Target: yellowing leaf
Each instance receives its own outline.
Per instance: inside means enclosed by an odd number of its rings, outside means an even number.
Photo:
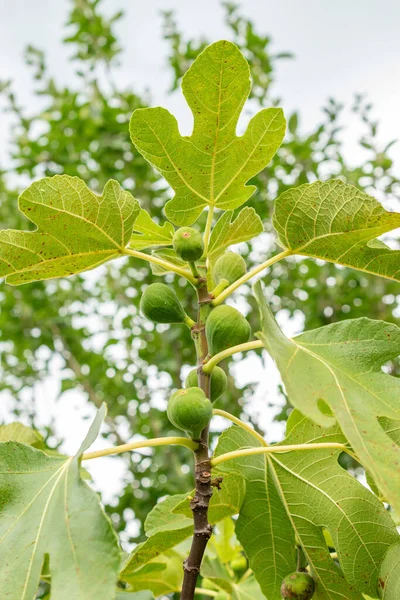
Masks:
[[[364,318],[344,321],[309,331],[291,340],[287,339],[281,331],[263,297],[261,285],[259,281],[254,287],[262,318],[262,331],[258,336],[278,366],[290,402],[305,415],[322,425],[328,425],[333,421],[321,409],[320,400],[324,401],[329,407],[361,462],[370,473],[387,501],[400,512],[400,449],[386,433],[378,421],[378,416],[398,420],[400,415],[400,380],[383,372],[380,368],[384,363],[400,354],[400,330],[396,325]]]
[[[141,209],[134,223],[133,230],[134,230],[129,243],[129,247],[139,250],[150,247],[159,246],[167,246],[171,245],[174,232],[174,229],[171,223],[166,222],[161,226],[154,222],[148,213],[143,209]]]
[[[85,183],[78,178],[64,175],[41,179],[34,183],[19,196],[19,208],[37,227],[36,231],[30,232],[11,230],[0,230],[0,277],[6,276],[7,283],[16,285],[33,281],[75,274],[95,267],[111,259],[121,256],[130,239],[133,223],[140,209],[137,202],[130,193],[123,191],[116,181],[110,180],[106,185],[102,195],[98,196],[89,190]]]
[[[51,595],[55,600],[110,600],[115,593],[116,579],[120,561],[118,541],[110,522],[100,506],[97,494],[88,487],[79,474],[81,455],[93,442],[97,435],[105,415],[105,405],[99,411],[77,454],[73,457],[52,457],[39,450],[17,442],[0,443],[0,486],[1,508],[0,531],[0,583],[1,597],[22,600],[30,600],[35,597],[46,554],[50,555]]]
[[[400,214],[386,211],[375,199],[351,185],[345,184],[338,179],[326,182],[317,182],[300,186],[283,193],[276,201],[273,222],[275,228],[278,233],[281,245],[293,253],[325,260],[398,281],[400,281],[400,250],[393,250],[376,238],[387,232],[400,227]]]
[[[138,109],[132,115],[130,126],[131,138],[140,153],[164,176],[175,192],[175,197],[166,204],[166,215],[176,225],[190,225],[198,218],[206,206],[230,210],[239,206],[249,199],[255,190],[255,186],[246,186],[247,181],[267,165],[281,144],[285,131],[285,122],[281,108],[266,108],[252,118],[244,135],[236,137],[237,122],[250,91],[249,66],[237,47],[228,41],[219,41],[206,48],[197,58],[182,80],[182,91],[194,116],[194,126],[192,135],[188,137],[181,136],[176,119],[162,107]]]

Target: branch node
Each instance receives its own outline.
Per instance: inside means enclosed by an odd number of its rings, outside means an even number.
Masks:
[[[213,479],[212,479],[210,483],[211,486],[216,488],[219,490],[221,489],[221,485],[223,481],[223,478],[221,477],[217,477]]]

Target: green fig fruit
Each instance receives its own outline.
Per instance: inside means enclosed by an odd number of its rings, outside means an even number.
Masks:
[[[195,229],[190,227],[182,227],[176,231],[173,237],[173,247],[177,255],[184,260],[188,262],[194,262],[200,259],[204,250],[204,245],[201,233]]]
[[[141,298],[140,305],[140,309],[146,318],[156,323],[187,323],[190,327],[193,322],[186,314],[177,297],[173,291],[166,285],[162,283],[153,283],[147,287]]]
[[[228,284],[232,284],[246,273],[246,264],[244,258],[233,252],[229,251],[218,258],[213,269],[213,277],[216,284],[220,284],[221,280],[226,280]]]
[[[211,374],[210,391],[210,399],[213,404],[224,392],[227,386],[227,377],[223,369],[217,366],[213,370]],[[198,384],[198,378],[197,369],[193,369],[188,375],[185,381],[186,387],[196,387]]]
[[[237,576],[240,576],[244,574],[248,567],[248,562],[245,556],[242,554],[230,562],[230,566],[234,572]]]
[[[227,305],[223,305],[215,308],[210,314],[207,319],[205,329],[209,352],[212,356],[230,347],[248,342],[251,333],[251,329],[249,324],[243,315],[236,309]]]
[[[181,389],[173,393],[168,402],[167,414],[170,421],[174,426],[181,430],[186,432],[192,439],[199,440],[202,432],[212,418],[212,405],[202,389],[197,387],[189,387],[191,388]]]
[[[297,571],[285,577],[281,586],[281,594],[283,599],[302,600],[309,600],[313,597],[315,590],[315,583],[312,577],[307,572]]]

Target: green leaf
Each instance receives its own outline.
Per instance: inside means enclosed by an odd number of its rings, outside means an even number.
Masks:
[[[400,596],[400,544],[396,544],[389,548],[383,561],[380,572],[380,575],[378,583],[378,589],[379,597],[383,600],[397,600]]]
[[[214,528],[213,534],[210,540],[209,544],[215,551],[220,561],[225,564],[231,561],[235,558],[240,555],[241,546],[238,543],[235,533],[234,523],[232,518],[228,517],[219,522],[217,528]]]
[[[125,592],[121,590],[119,590],[116,595],[115,600],[153,600],[154,597],[152,592],[148,591],[130,592]]]
[[[183,268],[187,267],[187,262],[178,257],[175,251],[171,248],[164,248],[152,252],[152,255],[169,262],[179,267]],[[165,275],[169,270],[157,264],[151,263],[151,270],[154,275]]]
[[[171,223],[166,222],[161,226],[154,222],[146,210],[141,209],[134,223],[133,228],[134,233],[132,235],[129,243],[129,247],[139,250],[156,246],[167,246],[171,245],[174,232],[174,229]]]
[[[253,575],[239,582],[235,582],[230,574],[222,563],[217,560],[206,557],[201,566],[201,575],[209,580],[220,589],[231,595],[234,600],[265,600],[265,598],[258,583]]]
[[[230,246],[242,242],[246,242],[260,234],[264,231],[263,223],[253,208],[246,207],[240,211],[232,223],[233,211],[229,211],[222,215],[213,228],[210,240],[208,255],[208,259],[213,262]]]
[[[175,117],[162,107],[134,110],[130,124],[131,139],[140,153],[163,175],[175,192],[174,198],[167,203],[165,211],[168,218],[177,225],[190,225],[198,218],[206,206],[230,210],[242,205],[255,192],[255,186],[246,186],[246,182],[264,168],[270,161],[282,142],[285,131],[285,122],[281,108],[266,108],[252,118],[244,135],[240,137],[235,136],[239,117],[250,90],[249,66],[237,47],[228,41],[219,41],[206,48],[196,59],[182,80],[182,90],[194,118],[193,134],[188,137],[181,136]]]
[[[400,418],[400,380],[383,372],[380,368],[384,363],[400,354],[400,330],[396,325],[364,318],[339,322],[307,332],[291,340],[287,339],[281,331],[263,297],[261,285],[258,281],[254,288],[261,313],[263,331],[258,336],[278,366],[290,402],[304,414],[323,426],[332,422],[332,418],[321,411],[321,399],[327,404],[337,420],[343,432],[355,451],[361,462],[370,473],[387,501],[400,512],[400,448],[395,445],[379,424],[377,417]]]
[[[0,523],[0,587],[3,597],[29,600],[35,597],[46,554],[50,554],[50,570],[52,585],[52,597],[58,600],[109,600],[113,597],[120,560],[118,542],[110,522],[102,510],[97,496],[80,477],[79,471],[81,454],[95,441],[107,410],[104,405],[98,412],[80,449],[74,457],[64,458],[51,457],[41,451],[17,442],[7,442],[0,445],[0,496],[2,500],[2,509]]]
[[[89,190],[85,183],[78,178],[65,175],[42,179],[34,183],[19,196],[19,208],[37,227],[37,231],[0,230],[0,277],[6,276],[6,283],[17,285],[33,281],[66,276],[92,269],[111,259],[121,256],[130,239],[133,223],[139,212],[139,205],[130,193],[123,191],[116,181],[111,180],[106,184],[102,195],[98,196]]]
[[[123,578],[131,587],[135,592],[143,590],[149,590],[156,596],[170,594],[181,590],[183,575],[183,570],[182,565],[184,557],[180,553],[170,550],[158,556],[156,561],[146,564],[134,572],[129,573],[125,573]]]
[[[385,233],[400,227],[400,214],[386,211],[378,201],[353,186],[345,184],[339,180],[333,180],[326,182],[317,182],[300,186],[283,193],[276,201],[273,222],[275,228],[278,233],[281,245],[292,253],[330,261],[400,282],[400,250],[393,250],[376,238]]]
[[[126,562],[121,573],[121,579],[129,581],[130,574],[162,553],[174,547],[193,534],[193,519],[187,493],[169,497],[155,506],[146,519],[145,528],[148,539],[143,543],[137,546]],[[215,524],[226,517],[231,516],[239,512],[244,493],[244,482],[242,478],[227,475],[224,479],[220,490],[215,489],[210,503],[209,518],[211,524]]]
[[[399,539],[394,523],[382,504],[363,486],[337,463],[340,451],[332,449],[315,450],[258,455],[234,459],[219,465],[220,470],[240,474],[246,478],[246,493],[236,526],[236,533],[249,559],[251,568],[268,600],[280,600],[280,587],[283,577],[296,569],[295,550],[296,543],[301,543],[316,584],[315,600],[361,600],[361,592],[375,593],[379,568],[387,548]],[[326,429],[301,416],[282,445],[327,442],[345,443],[345,439],[338,426]],[[243,429],[233,426],[222,435],[216,451],[216,455],[241,449],[261,446],[260,442]],[[330,556],[324,537],[324,529],[328,530],[333,540],[345,580]]]
[[[28,445],[35,446],[43,446],[43,438],[40,433],[35,430],[31,428],[26,426],[19,422],[14,422],[9,424],[0,426],[0,442],[4,442],[11,441],[24,443]]]

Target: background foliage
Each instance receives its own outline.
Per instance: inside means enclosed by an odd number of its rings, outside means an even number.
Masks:
[[[108,403],[107,434],[112,442],[124,443],[136,435],[150,438],[169,433],[169,426],[163,403],[172,388],[180,387],[182,367],[196,364],[187,328],[152,326],[139,315],[140,283],[144,286],[155,279],[147,264],[122,259],[103,267],[94,274],[12,288],[3,284],[1,288],[0,336],[1,364],[0,392],[11,398],[14,415],[35,426],[36,384],[46,378],[55,362],[60,365],[60,395],[79,388],[97,408],[104,399]],[[129,139],[128,124],[133,109],[148,105],[149,99],[116,84],[114,74],[122,50],[113,25],[123,16],[119,13],[107,19],[98,0],[74,0],[63,40],[70,48],[76,75],[75,84],[65,87],[56,81],[46,67],[46,58],[39,48],[27,47],[25,58],[32,75],[33,93],[41,98],[43,109],[36,113],[21,108],[10,81],[0,87],[15,124],[12,133],[9,170],[22,179],[12,186],[5,170],[0,173],[0,227],[27,228],[27,222],[15,208],[19,188],[28,180],[61,173],[80,176],[94,191],[101,192],[107,179],[114,178],[157,217],[171,194],[155,170],[135,151]],[[388,200],[399,203],[400,186],[387,153],[392,141],[381,147],[377,142],[378,123],[373,119],[371,105],[361,96],[354,97],[353,116],[362,122],[365,132],[359,142],[369,155],[361,164],[351,166],[343,154],[342,145],[346,130],[341,126],[342,104],[330,98],[311,132],[302,133],[300,113],[287,114],[289,125],[286,140],[268,167],[252,181],[258,190],[249,202],[264,221],[269,251],[260,253],[258,244],[240,245],[249,267],[275,250],[270,234],[273,199],[290,187],[335,176]],[[368,316],[389,321],[395,321],[397,283],[327,264],[321,266],[314,261],[292,259],[271,268],[265,276],[266,291],[276,313],[284,309],[288,318],[301,312],[307,329],[352,317]],[[118,532],[126,532],[134,507],[138,526],[136,535],[126,534],[124,540],[134,542],[144,540],[143,523],[149,508],[162,496],[191,489],[191,476],[181,469],[186,457],[185,450],[155,450],[151,460],[137,453],[125,457],[129,471],[118,504],[106,507]],[[271,53],[271,37],[258,29],[234,4],[224,2],[226,22],[230,30],[230,39],[238,45],[253,69],[252,109],[277,104],[272,85],[279,76],[280,60],[291,58],[289,52]],[[164,37],[169,43],[168,63],[171,75],[171,93],[176,89],[184,72],[209,40],[185,39],[174,14],[164,13]],[[252,402],[252,387],[240,389],[231,375],[228,392],[218,406],[238,415]],[[247,317],[255,331],[258,327],[258,313],[245,288],[236,298],[248,311]],[[59,445],[50,425],[42,434],[52,447]],[[277,419],[287,420],[287,406],[275,410]],[[184,291],[178,279],[173,282],[177,295],[182,299]],[[387,366],[392,374],[399,375],[400,366],[394,361]]]

